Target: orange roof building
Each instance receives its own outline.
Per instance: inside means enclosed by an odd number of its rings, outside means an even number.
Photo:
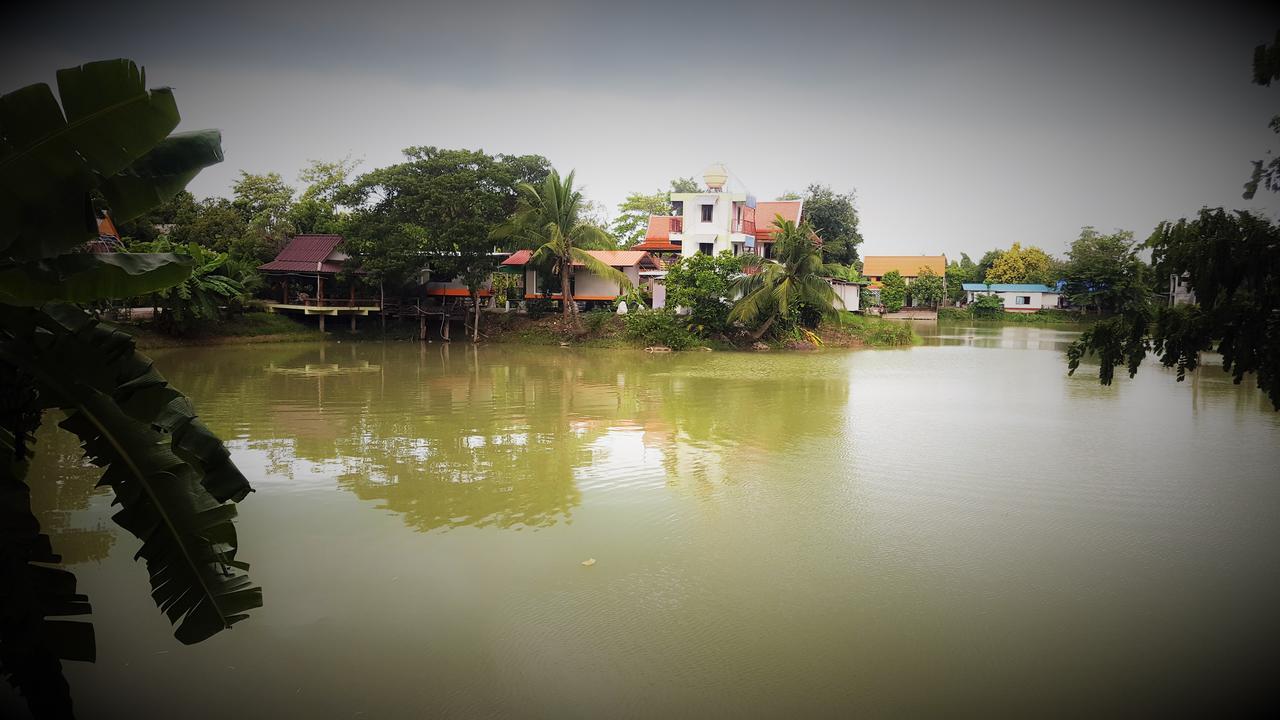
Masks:
[[[945,255],[931,256],[927,255],[909,256],[868,256],[863,257],[863,265],[862,274],[877,285],[883,276],[889,272],[897,270],[908,282],[919,276],[921,269],[928,268],[935,274],[941,277],[945,277],[947,262]]]
[[[774,238],[774,223],[779,216],[786,221],[799,222],[803,211],[803,200],[758,201],[747,192],[726,190],[729,172],[721,165],[712,165],[704,175],[706,191],[671,194],[672,210],[671,215],[654,215],[650,217],[644,241],[634,246],[634,250],[686,257],[698,254],[716,254],[727,250],[736,255],[751,253],[771,257]]]

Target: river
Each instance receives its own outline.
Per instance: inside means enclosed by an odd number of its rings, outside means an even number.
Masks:
[[[224,439],[257,491],[239,506],[240,554],[266,601],[248,620],[200,645],[182,647],[150,599],[144,565],[131,559],[139,543],[110,522],[110,492],[92,489],[97,474],[77,461],[74,439],[44,430],[32,479],[42,521],[93,603],[99,660],[64,664],[80,717],[536,717],[1121,714],[1243,697],[1271,679],[1280,600],[1280,421],[1259,391],[1209,367],[1182,384],[1156,365],[1103,389],[1088,367],[1068,378],[1062,352],[1073,331],[1025,326],[974,328],[921,324],[926,345],[903,349],[798,353],[648,353],[544,347],[347,343],[209,347],[155,351],[156,362]]]

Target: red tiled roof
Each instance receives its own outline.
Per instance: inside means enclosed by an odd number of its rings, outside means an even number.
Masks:
[[[329,256],[342,241],[341,235],[316,235],[298,235],[292,238],[273,261],[260,266],[258,270],[280,272],[301,272],[333,274],[342,270],[342,263],[328,261]]]
[[[783,219],[793,222],[799,222],[803,201],[796,200],[792,201],[778,201],[758,202],[756,209],[756,240],[770,241],[773,239],[774,225],[777,215],[781,215]]]
[[[640,250],[588,250],[587,253],[602,262],[613,267],[631,267],[636,265],[657,267],[656,263],[647,252]],[[528,250],[518,250],[500,264],[504,266],[523,266],[529,263],[532,252]],[[582,267],[581,263],[574,262],[575,266]]]

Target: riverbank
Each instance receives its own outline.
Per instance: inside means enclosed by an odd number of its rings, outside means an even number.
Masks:
[[[322,341],[416,341],[418,336],[418,323],[395,320],[388,322],[385,334],[376,318],[361,318],[360,328],[354,333],[341,326],[322,333],[313,324],[285,315],[265,313],[246,313],[228,317],[221,322],[184,336],[165,335],[149,323],[118,323],[120,328],[134,337],[139,348],[148,348]],[[628,334],[624,318],[608,312],[593,312],[582,315],[580,330],[566,326],[558,315],[535,318],[516,314],[488,313],[482,315],[480,341],[500,344],[605,348],[642,349],[658,344]],[[843,311],[834,322],[826,322],[814,332],[800,331],[789,337],[777,338],[755,345],[748,339],[690,337],[691,350],[750,350],[754,349],[805,350],[828,348],[898,347],[920,344],[921,340],[909,325]],[[455,323],[453,340],[467,343],[469,336]]]
[[[937,318],[938,322],[971,322],[1017,324],[1083,324],[1095,322],[1098,316],[1087,316],[1080,312],[1055,309],[1044,309],[1033,312],[1003,312],[999,315],[991,316],[976,314],[971,307],[962,308],[944,307],[937,310]]]

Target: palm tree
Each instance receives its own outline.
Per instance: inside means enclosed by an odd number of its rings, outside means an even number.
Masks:
[[[602,228],[584,221],[580,217],[584,204],[582,193],[574,189],[574,170],[563,178],[553,169],[538,189],[528,182],[518,185],[519,203],[509,221],[493,232],[494,238],[510,238],[516,247],[534,250],[530,263],[560,276],[563,318],[577,323],[577,309],[571,293],[571,280],[575,264],[583,266],[596,275],[617,281],[622,289],[630,288],[631,282],[624,274],[587,253],[586,246],[610,247],[614,245],[612,237]]]
[[[794,223],[779,216],[775,219],[776,259],[764,259],[757,255],[745,255],[744,272],[734,283],[735,294],[740,298],[730,312],[729,320],[761,325],[750,335],[757,340],[764,336],[779,316],[787,314],[797,304],[803,303],[815,308],[827,318],[836,313],[834,302],[843,303],[825,278],[841,273],[844,269],[823,264],[819,242],[809,223]]]

